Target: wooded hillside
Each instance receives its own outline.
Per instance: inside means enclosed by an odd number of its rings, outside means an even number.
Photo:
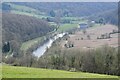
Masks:
[[[4,13],[1,15],[3,15],[2,19],[2,23],[3,27],[2,29],[3,35],[2,33],[3,41],[3,47],[5,43],[5,42],[9,42],[12,46],[12,44],[16,46],[14,47],[17,48],[17,46],[20,47],[20,45],[23,41],[24,42],[28,40],[32,40],[31,39],[43,36],[47,34],[48,32],[53,31],[54,28],[50,26],[49,25],[47,22],[39,19],[36,19],[36,18],[23,15],[12,14],[8,13]]]
[[[118,25],[118,10],[116,9],[112,9],[114,10],[109,10],[104,12],[98,13],[100,14],[93,15],[88,18],[91,20],[96,20],[94,21],[99,22],[99,19],[104,19],[102,20],[106,23],[110,23],[116,25]]]

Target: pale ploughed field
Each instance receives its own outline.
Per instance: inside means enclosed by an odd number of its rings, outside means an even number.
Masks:
[[[72,48],[79,49],[77,48],[82,49],[92,49],[100,47],[106,45],[108,45],[112,47],[118,47],[118,33],[113,34],[109,35],[111,36],[111,38],[103,39],[97,39],[97,37],[99,37],[103,34],[109,33],[108,34],[112,32],[114,31],[112,30],[118,30],[118,27],[117,26],[106,24],[108,25],[104,25],[96,27],[87,28],[86,30],[86,34],[84,34],[82,30],[75,32],[75,34],[73,34],[69,35],[69,36],[68,40],[63,40],[61,41],[61,45],[64,49],[64,45],[68,42],[70,42],[74,44],[74,47]],[[89,40],[87,36],[88,36],[89,34],[90,38]],[[82,37],[83,39],[84,40],[81,39]]]

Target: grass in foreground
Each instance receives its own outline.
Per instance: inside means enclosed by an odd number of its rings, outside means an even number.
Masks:
[[[52,70],[48,69],[34,68],[21,67],[17,67],[13,66],[3,65],[3,69],[2,67],[3,71],[2,70],[3,74],[3,78],[119,78],[117,76],[103,75],[90,73],[78,72],[73,72],[58,70]]]

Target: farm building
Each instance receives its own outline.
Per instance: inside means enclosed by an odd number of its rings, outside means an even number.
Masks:
[[[88,24],[84,23],[80,23],[82,24],[79,24],[79,28],[81,29],[85,29],[88,28]]]

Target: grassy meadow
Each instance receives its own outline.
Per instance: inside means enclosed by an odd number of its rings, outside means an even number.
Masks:
[[[44,17],[48,17],[44,15],[46,14],[43,12],[41,12],[35,9],[29,7],[17,5],[16,4],[6,3],[10,5],[13,10],[11,10],[12,13],[17,14],[23,15],[32,16],[37,18],[41,18],[40,19]]]
[[[63,32],[61,31],[66,31],[71,29],[79,27],[78,26],[78,24],[63,24],[59,27],[58,31]]]
[[[3,74],[3,78],[29,78],[27,77],[32,78],[119,78],[116,76],[105,75],[97,74],[90,73],[80,72],[73,72],[58,70],[47,69],[35,68],[21,67],[20,67],[5,65],[4,64],[2,70]]]
[[[23,42],[21,46],[21,50],[26,51],[28,49],[33,45],[39,42],[42,42],[40,41],[44,38],[43,37],[39,37],[25,42],[24,43]]]

